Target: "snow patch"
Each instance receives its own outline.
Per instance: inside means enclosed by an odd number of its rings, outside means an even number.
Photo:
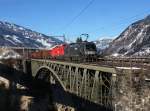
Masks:
[[[27,36],[25,36],[26,39],[27,37],[27,39],[31,37]]]
[[[19,54],[12,50],[1,50],[0,53],[0,59],[8,59],[13,58],[14,59],[21,58],[21,56]]]
[[[127,47],[129,50],[132,46],[136,41],[136,39],[134,39]]]
[[[20,38],[14,35],[12,37],[15,42],[22,43],[19,39]]]
[[[112,43],[112,39],[100,39],[96,41],[95,42],[96,46],[98,49],[103,50],[107,48],[107,46],[108,48],[111,41]]]
[[[119,69],[132,70],[137,70],[142,68],[134,67],[117,67],[115,68]]]
[[[9,35],[3,35],[5,37],[7,38],[12,36]]]
[[[10,35],[4,35],[5,39],[6,40],[12,43],[13,44],[16,45],[16,43],[15,42],[17,42],[17,43],[23,43],[19,40],[19,37],[14,35],[13,36],[10,36]],[[12,38],[12,40],[8,38]],[[13,40],[13,41],[12,40]]]
[[[26,46],[28,45],[30,47],[34,47],[34,45],[37,49],[39,46],[39,48],[43,47],[42,48],[48,47],[48,48],[56,44],[57,44],[61,43],[61,41],[50,36],[47,36],[43,34],[33,31],[29,29],[27,29],[21,26],[13,24],[14,23],[5,22],[1,22],[0,20],[0,28],[3,28],[4,30],[4,34],[3,31],[1,35],[5,36],[4,37],[4,41],[3,38],[1,42],[6,42],[5,46],[20,46],[22,43],[22,46]]]
[[[7,38],[5,39],[15,45],[18,45],[16,43],[11,40]]]
[[[48,48],[52,47],[52,44],[48,43],[46,40],[42,39],[37,39],[37,41],[41,43],[43,45]]]
[[[117,53],[116,53],[115,53],[110,56],[117,57],[121,55]]]
[[[141,56],[149,56],[150,54],[150,47],[146,47],[148,48],[143,48],[139,51],[134,54],[134,55],[138,56],[136,55]]]
[[[20,30],[24,30],[24,28],[23,27],[19,27]]]

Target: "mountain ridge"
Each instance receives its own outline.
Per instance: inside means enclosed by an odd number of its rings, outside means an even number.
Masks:
[[[105,51],[106,55],[113,55],[130,56],[141,56],[145,55],[146,56],[150,55],[150,15],[141,20],[135,22],[128,26],[117,38],[113,40],[109,46]]]
[[[41,48],[48,48],[54,46],[52,45],[63,43],[62,41],[53,37],[49,36],[46,35],[35,31],[33,31],[30,29],[26,28],[22,26],[17,25],[13,23],[6,22],[0,21],[0,46],[4,46],[19,47],[24,47]]]
[[[105,49],[109,47],[109,45],[113,40],[110,36],[110,38],[101,38],[93,42],[96,44],[98,54],[102,54]]]

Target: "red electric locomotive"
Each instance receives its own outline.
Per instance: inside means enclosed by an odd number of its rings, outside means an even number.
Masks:
[[[64,51],[65,45],[58,45],[54,47],[50,50],[50,55],[53,59],[54,58],[61,56],[64,56]]]
[[[66,45],[62,44],[63,45],[57,45],[48,50],[40,50],[36,52],[33,52],[31,55],[32,58],[37,59],[56,59],[57,58],[58,59],[63,57],[64,55],[64,49]]]
[[[32,54],[32,58],[39,59],[56,59],[70,61],[82,61],[80,62],[89,61],[96,61],[97,57],[98,57],[97,54],[96,45],[92,42],[82,41],[84,42],[75,43],[67,44],[69,45],[64,44],[55,46],[52,48],[48,50],[41,50],[37,52],[33,53]]]
[[[51,55],[50,54],[49,50],[40,50],[36,52],[34,52],[31,54],[31,58],[36,59],[40,59],[47,58]]]

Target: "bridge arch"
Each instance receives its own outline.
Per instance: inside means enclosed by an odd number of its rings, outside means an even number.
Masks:
[[[48,70],[48,73],[46,73],[50,75],[48,76],[52,76],[56,82],[60,83],[59,84],[63,89],[64,90],[66,91],[66,88],[60,79],[57,74],[54,70],[47,66],[42,66],[38,68],[35,73],[36,74],[35,78],[37,78],[43,73],[40,73],[42,69],[43,70]]]

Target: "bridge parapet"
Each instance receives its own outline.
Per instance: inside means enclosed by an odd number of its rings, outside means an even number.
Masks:
[[[42,60],[31,60],[32,71],[32,75],[35,77],[39,79],[42,79],[53,84],[59,84],[63,89],[80,97],[95,103],[99,104],[108,108],[108,107],[111,108],[112,106],[112,86],[114,81],[113,76],[116,76],[116,72],[115,68],[103,67],[98,66],[73,63],[63,62],[58,61]]]

